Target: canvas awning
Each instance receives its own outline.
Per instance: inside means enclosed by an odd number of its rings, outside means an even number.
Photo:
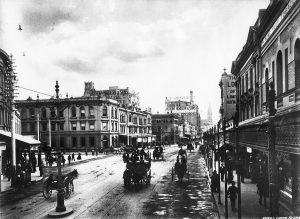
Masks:
[[[40,145],[41,143],[41,142],[31,137],[27,136],[20,135],[18,134],[14,134],[15,139],[24,143],[27,144],[34,146],[35,145]],[[0,130],[0,136],[2,135],[6,137],[11,138],[11,132],[6,131],[2,130]]]

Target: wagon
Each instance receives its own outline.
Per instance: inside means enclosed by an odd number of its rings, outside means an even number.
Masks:
[[[58,184],[57,175],[57,167],[44,167],[44,181],[42,187],[42,193],[45,199],[49,199],[51,197],[52,193],[53,190],[57,190],[59,186]],[[62,185],[64,192],[64,197],[65,199],[69,198],[72,192],[74,192],[74,186],[73,181],[76,176],[77,178],[78,173],[76,169],[75,168],[72,172],[68,169],[62,169]]]
[[[130,188],[130,185],[133,184],[137,187],[142,184],[149,185],[151,180],[151,161],[149,160],[150,161],[134,162],[127,162],[126,167],[126,168],[123,174],[124,186],[126,188]]]
[[[177,160],[172,168],[171,177],[172,175],[172,181],[174,180],[174,176],[177,175],[178,180],[181,182],[183,181],[184,175],[189,181],[189,177],[190,175],[188,169],[187,163],[187,159],[186,156],[178,156]]]
[[[161,157],[161,160],[164,160],[164,155],[163,148],[158,148],[156,146],[153,152],[153,160],[159,160]]]

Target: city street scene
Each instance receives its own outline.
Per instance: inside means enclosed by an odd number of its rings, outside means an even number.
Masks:
[[[213,219],[242,218],[300,218],[300,0],[103,0],[99,1],[83,0],[79,1],[59,0],[0,0],[0,219],[31,218],[205,218]]]

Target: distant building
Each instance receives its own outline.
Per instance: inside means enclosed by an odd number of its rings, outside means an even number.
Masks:
[[[190,91],[190,96],[188,97],[179,97],[167,98],[166,96],[165,105],[165,109],[166,113],[171,113],[179,115],[181,117],[190,124],[194,126],[197,132],[197,133],[201,133],[201,120],[199,112],[198,105],[194,103],[193,91]]]
[[[174,144],[178,143],[180,137],[179,122],[179,116],[175,114],[153,114],[152,117],[152,133],[157,136],[156,137],[156,141],[160,144]]]
[[[85,88],[83,97],[95,97],[111,99],[118,101],[121,107],[128,108],[139,108],[140,106],[139,98],[139,94],[134,92],[131,92],[128,87],[126,89],[122,89],[117,86],[110,86],[108,90],[95,90],[94,86],[94,82],[85,82]]]
[[[206,131],[207,130],[213,126],[212,115],[212,110],[210,105],[209,104],[207,115],[207,119],[202,119],[201,122],[201,128],[202,132]]]

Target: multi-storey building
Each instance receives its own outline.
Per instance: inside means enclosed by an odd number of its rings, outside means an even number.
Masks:
[[[182,134],[183,137],[183,133],[179,133],[184,130],[182,130],[182,128],[180,132],[179,123],[180,119],[178,115],[170,113],[166,114],[153,114],[152,117],[152,133],[157,136],[156,137],[156,141],[160,144],[175,144],[179,142],[179,139]]]
[[[165,105],[165,109],[166,113],[170,113],[177,114],[183,117],[185,121],[186,121],[190,124],[196,127],[198,134],[200,134],[201,130],[201,120],[199,112],[198,105],[194,103],[193,91],[190,91],[190,96],[188,97],[181,97],[167,98],[166,96]]]
[[[125,89],[121,89],[117,86],[112,86],[107,90],[96,90],[94,87],[94,82],[85,82],[85,86],[84,97],[98,97],[102,98],[102,97],[115,100],[119,102],[121,107],[127,108],[131,108],[131,109],[140,107],[139,98],[139,97],[138,93],[132,92],[130,91],[128,87]]]
[[[236,77],[239,112],[239,145],[242,147],[243,165],[246,171],[253,180],[257,181],[262,174],[266,173],[271,177],[269,172],[275,168],[275,173],[271,171],[272,177],[268,179],[275,185],[272,198],[275,199],[278,208],[272,208],[273,213],[279,210],[276,214],[281,215],[300,215],[300,174],[300,1],[294,0],[272,0],[267,8],[259,11],[259,16],[255,24],[249,28],[248,38],[244,47],[236,59],[233,63],[231,71]],[[269,90],[274,86],[276,94],[275,103],[276,112],[274,117],[275,133],[265,130],[269,126],[270,114]],[[229,129],[227,139],[230,144],[235,145],[235,133]],[[275,138],[275,158],[271,155],[272,147],[272,142],[267,140],[271,138]],[[272,159],[275,159],[275,166],[273,166]],[[268,135],[272,133],[272,137]]]
[[[41,140],[45,146],[56,147],[57,144],[66,151],[74,151],[97,150],[101,148],[106,148],[119,146],[125,144],[139,145],[138,141],[147,143],[152,141],[151,128],[151,116],[149,112],[145,112],[121,108],[119,103],[115,100],[103,98],[91,97],[79,97],[77,98],[69,98],[59,99],[59,105],[56,99],[41,99],[33,100],[30,98],[26,100],[17,101],[17,108],[21,111],[22,133],[28,135],[40,135]]]

